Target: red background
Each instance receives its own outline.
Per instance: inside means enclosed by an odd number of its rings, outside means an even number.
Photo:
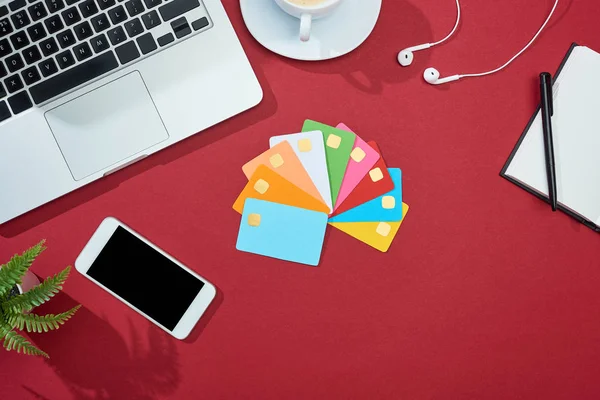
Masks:
[[[464,19],[457,36],[444,46],[417,54],[413,68],[401,69],[394,60],[399,49],[445,36],[454,22],[455,6],[452,0],[385,0],[378,25],[366,43],[352,54],[329,62],[305,63],[284,59],[265,50],[252,39],[242,21],[237,0],[225,0],[226,7],[265,91],[264,100],[258,107],[111,176],[0,227],[0,261],[46,237],[49,248],[32,270],[45,277],[72,263],[98,224],[108,215],[118,217],[219,286],[218,300],[189,340],[180,343],[74,272],[63,293],[44,309],[55,313],[79,302],[85,307],[60,331],[31,338],[53,357],[48,361],[0,351],[0,397],[7,399],[336,399],[448,399],[475,398],[596,399],[600,397],[600,237],[561,213],[552,214],[547,205],[497,176],[537,104],[537,74],[544,70],[555,71],[573,40],[600,51],[600,3],[596,0],[562,0],[549,28],[532,48],[506,71],[488,78],[468,80],[440,87],[427,86],[420,77],[426,66],[436,66],[444,76],[492,69],[518,51],[544,20],[554,0],[463,1]],[[267,148],[269,136],[298,131],[307,117],[333,125],[343,121],[367,140],[377,140],[390,166],[403,169],[405,201],[412,207],[388,255],[380,253],[331,228],[319,268],[311,268],[237,252],[234,247],[240,217],[230,207],[246,182],[240,166]]]

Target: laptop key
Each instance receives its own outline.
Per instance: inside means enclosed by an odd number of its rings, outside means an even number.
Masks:
[[[0,101],[0,121],[3,121],[11,117],[11,114],[9,109],[8,106],[5,101]],[[0,90],[0,98],[2,98],[7,95],[6,94],[6,93],[2,87]],[[1,94],[4,93],[3,95]]]
[[[4,98],[7,94],[6,90],[5,90],[3,85],[0,82],[0,98]]]
[[[66,25],[66,26],[70,26],[80,21],[81,17],[79,13],[75,7],[71,7],[61,13],[62,16]]]
[[[79,40],[83,40],[89,37],[93,34],[92,28],[91,27],[87,21],[84,21],[79,24],[74,26],[73,30],[74,30],[75,34]]]
[[[28,8],[28,11],[33,21],[37,21],[43,18],[48,15],[48,14],[43,3],[42,2],[38,2]]]
[[[191,33],[191,29],[185,17],[181,17],[171,22],[171,26],[177,38],[180,38],[187,35]]]
[[[0,78],[1,78],[5,77],[8,73],[3,63],[0,63]]]
[[[207,18],[206,17],[202,17],[202,18],[192,22],[192,27],[194,30],[195,31],[199,30],[209,25],[209,22]]]
[[[144,0],[147,10],[148,9],[155,7],[161,4],[162,2],[162,0]]]
[[[161,24],[161,22],[160,18],[155,10],[153,10],[148,13],[144,14],[141,18],[144,24],[145,28],[149,30],[150,29],[155,27]]]
[[[116,4],[116,1],[114,0],[97,0],[99,6],[101,10],[104,10]]]
[[[12,75],[4,80],[4,83],[9,93],[14,93],[23,88],[23,83],[19,76],[20,75]]]
[[[172,33],[168,33],[162,36],[157,39],[158,43],[161,47],[173,42],[174,41],[174,37]]]
[[[123,6],[119,5],[115,7],[108,11],[108,14],[113,24],[117,24],[126,20],[127,16]]]
[[[29,47],[22,52],[24,60],[25,59],[26,64],[31,64],[38,61],[42,58],[41,54],[36,45]]]
[[[116,48],[115,51],[121,63],[124,64],[128,63],[140,57],[140,54],[134,42],[130,41]]]
[[[26,85],[30,85],[40,80],[41,78],[40,74],[35,66],[31,66],[21,72],[23,79],[24,80]]]
[[[125,3],[125,6],[130,16],[133,17],[140,14],[145,10],[141,0],[130,0]]]
[[[2,17],[8,15],[9,11],[8,12],[8,7],[6,5],[2,5],[1,7],[0,5],[0,17]]]
[[[144,30],[140,21],[137,17],[135,19],[128,21],[125,25],[125,29],[126,29],[129,36],[132,37],[136,36],[142,33],[143,31]]]
[[[46,5],[49,11],[52,13],[59,11],[65,7],[65,4],[63,0],[45,0]]]
[[[19,50],[23,48],[29,44],[30,43],[25,31],[19,31],[11,36],[10,39],[12,43],[15,50]]]
[[[3,37],[13,32],[13,28],[11,24],[10,23],[8,18],[5,18],[0,20],[0,37]]]
[[[109,44],[107,39],[104,34],[100,34],[90,40],[90,43],[93,49],[96,53],[99,53],[109,48]]]
[[[199,1],[197,0],[173,0],[164,5],[159,7],[159,11],[162,17],[165,22],[180,16],[189,11],[200,6]]]
[[[57,62],[61,69],[64,69],[74,64],[75,64],[75,60],[70,50],[66,50],[58,54],[56,57]]]
[[[158,47],[151,33],[147,33],[137,38],[137,42],[139,47],[142,54],[147,54],[157,49]]]
[[[46,37],[46,32],[41,22],[39,22],[27,28],[27,31],[32,41],[35,42],[40,40]]]
[[[47,77],[54,74],[59,71],[56,65],[57,64],[53,61],[54,60],[50,58],[45,60],[38,64],[38,66],[41,72],[44,77]]]
[[[12,110],[15,115],[20,113],[32,107],[33,105],[29,96],[25,90],[21,92],[8,98],[8,101]]]
[[[55,53],[59,50],[59,48],[54,38],[52,37],[51,37],[45,40],[44,40],[39,44],[41,49],[44,56],[48,56]]]
[[[23,10],[18,12],[11,15],[11,19],[16,29],[19,29],[24,27],[30,24],[31,20],[30,19],[25,11],[26,10]]]
[[[19,53],[16,53],[12,55],[8,57],[7,57],[5,61],[10,72],[14,72],[24,67],[24,63]]]
[[[95,14],[99,11],[97,6],[94,0],[85,0],[83,3],[79,4],[79,8],[82,16],[85,18],[89,17]]]
[[[88,42],[84,42],[77,45],[73,48],[73,52],[74,52],[77,59],[77,60],[81,61],[88,58],[92,56],[92,51],[90,47],[87,43]]]
[[[128,39],[122,27],[118,26],[113,28],[107,32],[110,42],[114,45],[116,45],[123,42]]]
[[[118,63],[113,52],[109,51],[103,53],[57,75],[30,88],[30,92],[35,104],[39,104],[92,80],[118,67]]]
[[[57,37],[60,45],[63,49],[68,47],[75,43],[75,38],[71,30],[68,30],[61,32]]]
[[[1,39],[0,42],[0,58],[6,56],[12,52],[12,49],[8,41],[8,39]]]
[[[101,14],[97,16],[92,18],[91,21],[95,31],[98,33],[110,27],[110,23],[108,20],[107,16],[105,14]]]
[[[26,3],[26,1],[24,0],[15,0],[9,3],[9,7],[11,11],[14,11],[20,8],[25,7]]]
[[[80,0],[65,0],[67,5],[72,5],[78,2],[78,1],[82,1]]]
[[[54,15],[44,21],[45,24],[47,29],[50,34],[53,34],[64,28],[64,25],[59,15]]]

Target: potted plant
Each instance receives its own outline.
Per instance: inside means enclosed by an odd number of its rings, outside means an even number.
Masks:
[[[16,255],[7,263],[0,266],[0,338],[3,342],[4,348],[9,351],[14,350],[30,355],[39,355],[49,358],[48,354],[35,346],[24,337],[19,334],[16,330],[41,333],[57,329],[73,316],[80,307],[79,305],[65,312],[57,314],[38,315],[30,312],[36,307],[48,301],[61,290],[64,283],[68,277],[71,267],[67,267],[62,271],[40,283],[37,278],[29,269],[36,258],[45,250],[44,240],[35,246],[27,250],[22,255]]]

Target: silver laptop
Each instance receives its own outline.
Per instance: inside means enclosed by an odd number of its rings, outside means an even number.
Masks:
[[[0,224],[113,172],[258,104],[262,98],[262,91],[222,5],[220,0],[15,0],[10,2],[0,1]]]

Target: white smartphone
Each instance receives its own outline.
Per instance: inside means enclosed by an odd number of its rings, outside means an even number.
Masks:
[[[75,262],[75,266],[78,271],[164,330],[178,339],[185,339],[196,324],[216,295],[216,290],[214,286],[124,224],[116,219],[109,217],[102,222]]]

